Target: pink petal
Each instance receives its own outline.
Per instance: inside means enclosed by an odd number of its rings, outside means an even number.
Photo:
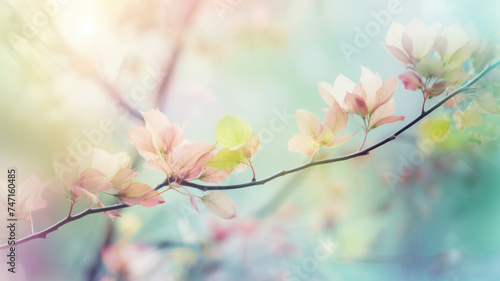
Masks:
[[[128,138],[132,145],[138,150],[139,154],[145,158],[146,160],[153,159],[156,157],[157,150],[156,149],[152,139],[151,132],[143,127],[138,128],[132,128],[128,134]]]
[[[113,189],[120,191],[127,189],[132,183],[134,177],[138,175],[140,173],[134,172],[132,170],[128,168],[121,168],[115,175],[112,179],[111,182]]]
[[[115,218],[120,217],[121,217],[121,212],[118,210],[112,210],[110,211],[105,211],[104,214],[112,220]],[[99,201],[98,203],[98,207],[103,208],[101,207],[106,207],[102,204],[103,203]]]
[[[447,89],[448,85],[447,81],[442,81],[440,82],[434,83],[429,92],[431,97],[435,97],[441,94]]]
[[[72,194],[72,198],[73,198],[75,202],[81,198],[82,197],[87,198],[89,204],[89,208],[90,207],[96,203],[100,202],[99,197],[96,193],[92,192],[89,192],[88,190],[81,188],[78,186],[73,186],[71,190]]]
[[[396,76],[392,76],[385,80],[381,88],[379,88],[376,94],[375,104],[373,108],[371,109],[372,113],[374,111],[382,105],[388,102],[392,97],[397,87],[398,83]]]
[[[172,155],[173,160],[175,164],[174,165],[175,172],[180,178],[185,179],[191,178],[199,176],[203,169],[213,157],[213,154],[209,153],[216,148],[215,144],[203,142],[195,143],[185,142],[178,146],[173,150]]]
[[[331,105],[334,100],[335,100],[331,92],[332,90],[332,86],[327,82],[321,82],[317,84],[319,92],[324,101],[329,105]]]
[[[138,182],[133,182],[130,188],[117,194],[116,196],[122,203],[130,206],[135,205],[140,205],[146,207],[151,207],[160,204],[165,203],[164,199],[161,196],[158,191],[154,190],[153,188],[146,184]]]
[[[304,134],[297,134],[293,136],[292,137],[288,143],[288,149],[291,151],[298,152],[307,155],[312,155],[318,148],[318,146],[316,145],[311,137]]]
[[[442,59],[444,57],[446,49],[447,49],[448,42],[447,41],[444,37],[440,36],[438,36],[435,41],[434,47],[436,51]]]
[[[191,204],[195,209],[198,213],[200,213],[198,207],[198,206],[195,199],[190,192],[188,192],[189,194],[189,199]]]
[[[364,99],[360,96],[352,93],[348,93],[346,96],[345,103],[353,109],[354,113],[355,113],[363,117],[367,115],[368,113],[368,109]]]
[[[81,173],[80,177],[75,184],[77,186],[90,192],[105,191],[113,187],[109,181],[110,179],[102,172],[92,168],[90,168],[85,170]]]
[[[403,116],[396,116],[392,115],[381,119],[372,126],[374,127],[378,127],[384,124],[391,123],[399,121],[402,121],[406,118]]]
[[[302,110],[296,110],[296,120],[299,128],[301,132],[307,135],[312,137],[316,137],[320,135],[322,131],[323,127],[321,123],[317,117],[309,111],[300,109]]]
[[[334,138],[331,142],[325,145],[325,146],[329,148],[339,146],[346,142],[348,140],[352,137],[358,133],[357,131],[353,133],[346,133]]]
[[[323,125],[331,131],[333,135],[335,135],[339,132],[345,128],[348,122],[348,116],[344,111],[338,104],[335,100],[331,106],[326,113],[325,120],[323,121]]]
[[[152,159],[154,160],[149,160],[144,163],[143,167],[147,168],[152,169],[163,172],[168,176],[171,176],[173,173],[173,171],[167,162],[163,159]]]
[[[389,45],[393,46],[398,49],[403,50],[402,41],[402,35],[405,29],[406,28],[402,25],[398,23],[393,22],[390,26],[386,34],[386,44]]]
[[[235,217],[237,212],[234,204],[228,195],[221,192],[215,191],[216,192],[211,192],[205,195],[201,199],[202,201],[210,212],[224,219],[231,219]]]
[[[405,67],[407,67],[412,64],[412,61],[408,55],[406,54],[401,50],[393,46],[388,45],[384,44],[384,48],[396,58],[405,64]]]
[[[416,73],[412,72],[406,72],[406,73],[399,75],[399,78],[404,85],[407,90],[415,91],[420,88],[424,86],[423,83],[421,79]]]
[[[360,80],[361,85],[358,85],[363,89],[357,92],[353,90],[352,92],[364,97],[366,103],[369,111],[375,106],[376,98],[376,94],[378,90],[382,87],[383,83],[382,79],[378,73],[375,74],[365,67],[361,66],[361,72],[362,74]]]
[[[202,181],[209,183],[216,183],[221,181],[225,179],[230,175],[233,170],[234,169],[226,170],[221,170],[206,166],[199,179]]]
[[[403,32],[402,39],[402,44],[403,48],[407,54],[411,56],[413,52],[413,43],[411,39],[407,34],[406,32]]]
[[[161,151],[167,154],[176,146],[182,142],[183,138],[183,134],[181,129],[177,125],[170,122],[166,116],[157,109],[152,109],[142,114],[146,124],[146,127],[150,132],[152,136],[152,140],[155,145],[156,151]]]
[[[15,204],[16,210],[16,218],[27,221],[31,223],[31,212],[37,210],[47,207],[47,202],[42,197],[42,193],[45,188],[47,184],[41,182],[40,178],[36,175],[32,175],[21,184],[17,188],[17,196]],[[4,195],[6,198],[4,204],[8,205],[9,202],[5,193]],[[0,186],[0,188],[7,189],[7,187]]]

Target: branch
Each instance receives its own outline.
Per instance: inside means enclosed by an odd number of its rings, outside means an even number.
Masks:
[[[460,93],[470,89],[470,87],[478,81],[493,69],[500,65],[500,60],[487,67],[473,79],[463,86],[450,94],[427,111],[424,112],[409,123],[388,137],[377,143],[361,151],[343,156],[319,161],[310,162],[288,170],[283,170],[273,175],[258,181],[253,181],[246,183],[233,185],[219,186],[210,186],[184,181],[179,182],[181,185],[188,186],[204,191],[213,190],[226,190],[243,188],[253,186],[262,185],[277,178],[303,170],[314,166],[343,161],[361,156],[368,155],[373,150],[395,139],[399,135],[407,130],[445,103],[447,101]],[[48,234],[57,230],[62,226],[68,223],[82,218],[88,215],[98,213],[126,208],[131,206],[123,204],[116,204],[110,206],[98,208],[89,208],[74,216],[69,215],[64,219],[52,226],[40,232],[28,236],[19,240],[13,245],[4,244],[0,246],[0,250],[8,249],[12,246],[16,246],[38,238],[46,238]],[[163,187],[168,186],[170,179],[167,179],[156,187],[155,190],[159,190]]]
[[[167,96],[167,91],[172,79],[174,75],[174,71],[184,48],[185,42],[185,37],[188,30],[194,18],[195,13],[202,1],[200,0],[195,0],[194,2],[188,10],[182,21],[180,29],[177,33],[175,42],[176,42],[172,53],[165,63],[166,68],[165,69],[166,74],[161,81],[158,87],[154,103],[156,106],[161,108],[164,103]]]
[[[437,109],[446,102],[458,94],[469,89],[489,72],[500,65],[500,60],[488,66],[473,79],[463,86],[453,92],[444,98],[439,102],[428,110],[423,112],[409,123],[388,137],[377,143],[361,151],[343,156],[319,161],[313,161],[288,170],[283,170],[273,175],[258,181],[253,181],[246,183],[232,185],[218,186],[212,186],[183,181],[179,184],[205,191],[214,190],[221,190],[238,189],[253,186],[262,185],[277,178],[315,166],[344,161],[362,156],[368,155],[371,151],[388,143],[407,130],[431,113]]]
[[[131,206],[123,204],[119,203],[121,204],[116,204],[109,206],[98,208],[89,208],[76,215],[68,215],[68,216],[52,226],[44,230],[34,234],[30,235],[19,240],[15,241],[15,245],[3,244],[5,245],[0,246],[0,250],[7,249],[11,247],[20,245],[35,239],[41,238],[45,239],[49,233],[51,233],[57,230],[62,226],[73,221],[80,219],[88,215],[98,213],[103,213],[109,211],[121,209],[126,208]],[[168,181],[166,180],[157,186],[154,190],[158,190],[163,187],[168,185]]]

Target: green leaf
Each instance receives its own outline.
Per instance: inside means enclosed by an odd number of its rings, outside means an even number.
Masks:
[[[469,106],[463,113],[459,111],[455,112],[453,115],[456,125],[457,128],[461,131],[468,127],[479,126],[483,123],[483,119],[480,112],[474,111],[473,106]]]
[[[228,170],[234,168],[244,161],[246,159],[241,150],[231,150],[228,148],[224,148],[217,153],[208,164],[208,166],[221,170]]]
[[[470,132],[468,136],[468,140],[471,142],[475,142],[476,143],[480,146],[483,144],[484,140],[483,135],[477,132]]]
[[[219,120],[216,126],[215,133],[217,142],[221,147],[226,148],[233,148],[237,146],[245,144],[253,135],[252,129],[248,123],[242,118],[238,116],[233,116],[227,115]]]
[[[434,59],[424,58],[418,62],[417,67],[417,71],[421,77],[427,77],[425,78],[431,77],[437,74],[437,73],[441,73],[443,70],[442,62],[439,61]]]
[[[447,137],[449,133],[451,128],[450,124],[450,120],[448,116],[442,116],[440,117],[425,119],[419,127],[420,134],[423,139],[430,139],[435,142],[439,142],[443,140]]]
[[[480,108],[485,109],[483,110],[487,113],[500,114],[500,108],[497,102],[497,101],[491,92],[487,91],[482,91],[478,93],[473,97],[474,100]]]

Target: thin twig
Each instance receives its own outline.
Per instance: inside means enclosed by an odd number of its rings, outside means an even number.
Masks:
[[[165,64],[166,65],[165,72],[166,74],[160,82],[156,95],[155,99],[154,104],[161,108],[162,108],[166,98],[167,98],[167,92],[173,78],[176,66],[181,55],[184,49],[186,33],[192,22],[196,11],[200,5],[202,1],[200,0],[196,0],[191,6],[185,16],[181,25],[181,28],[177,31],[176,40],[175,39],[176,44],[171,55]]]
[[[97,213],[101,213],[109,211],[121,209],[126,208],[131,206],[123,204],[115,204],[113,205],[104,207],[96,208],[89,208],[76,215],[68,215],[68,216],[52,226],[44,230],[16,241],[15,240],[15,245],[11,245],[5,244],[0,246],[0,250],[8,249],[13,246],[17,246],[25,243],[32,240],[40,238],[46,238],[48,234],[57,230],[62,226],[68,223],[82,218],[88,215]],[[166,180],[154,189],[158,190],[163,187],[168,185],[168,181]]]
[[[317,161],[313,161],[288,170],[283,170],[273,175],[261,180],[240,184],[220,186],[212,186],[194,183],[185,181],[181,181],[179,184],[205,191],[214,190],[224,190],[245,188],[246,187],[262,185],[270,181],[288,174],[294,173],[314,166],[321,165],[348,160],[354,158],[367,155],[373,150],[395,139],[399,135],[407,130],[431,113],[437,109],[447,101],[456,95],[467,90],[489,72],[500,65],[500,60],[485,68],[482,72],[469,82],[441,100],[441,101],[428,110],[423,112],[409,123],[397,131],[381,141],[363,150],[340,157]]]
[[[226,190],[243,188],[253,186],[262,185],[270,181],[288,174],[294,173],[306,169],[310,167],[343,161],[361,156],[368,155],[373,150],[395,139],[399,135],[407,130],[438,108],[451,98],[460,93],[467,90],[490,71],[500,65],[500,60],[487,67],[472,80],[443,99],[427,111],[424,112],[409,123],[388,137],[377,143],[361,151],[343,156],[319,161],[309,162],[300,166],[287,170],[283,170],[273,175],[258,181],[253,181],[246,183],[233,185],[219,186],[209,186],[180,180],[179,184],[191,187],[205,191],[212,190]],[[73,216],[69,216],[52,226],[42,231],[16,241],[15,245],[23,244],[29,241],[40,238],[45,238],[50,233],[55,231],[60,227],[72,221],[74,221],[91,214],[126,208],[130,206],[123,204],[114,204],[116,205],[98,208],[89,208],[82,212]],[[170,179],[167,179],[155,188],[156,191],[169,184]],[[7,249],[12,245],[5,244],[0,246],[0,250]]]

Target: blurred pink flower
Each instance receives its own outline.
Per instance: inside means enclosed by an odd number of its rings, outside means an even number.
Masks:
[[[31,216],[31,212],[47,207],[47,202],[42,198],[42,194],[48,183],[43,183],[37,175],[32,175],[20,185],[15,184],[14,192],[15,196],[9,196],[10,192],[9,191],[8,183],[0,185],[1,203],[6,207],[12,208],[17,219],[26,221],[32,225],[33,224]]]

